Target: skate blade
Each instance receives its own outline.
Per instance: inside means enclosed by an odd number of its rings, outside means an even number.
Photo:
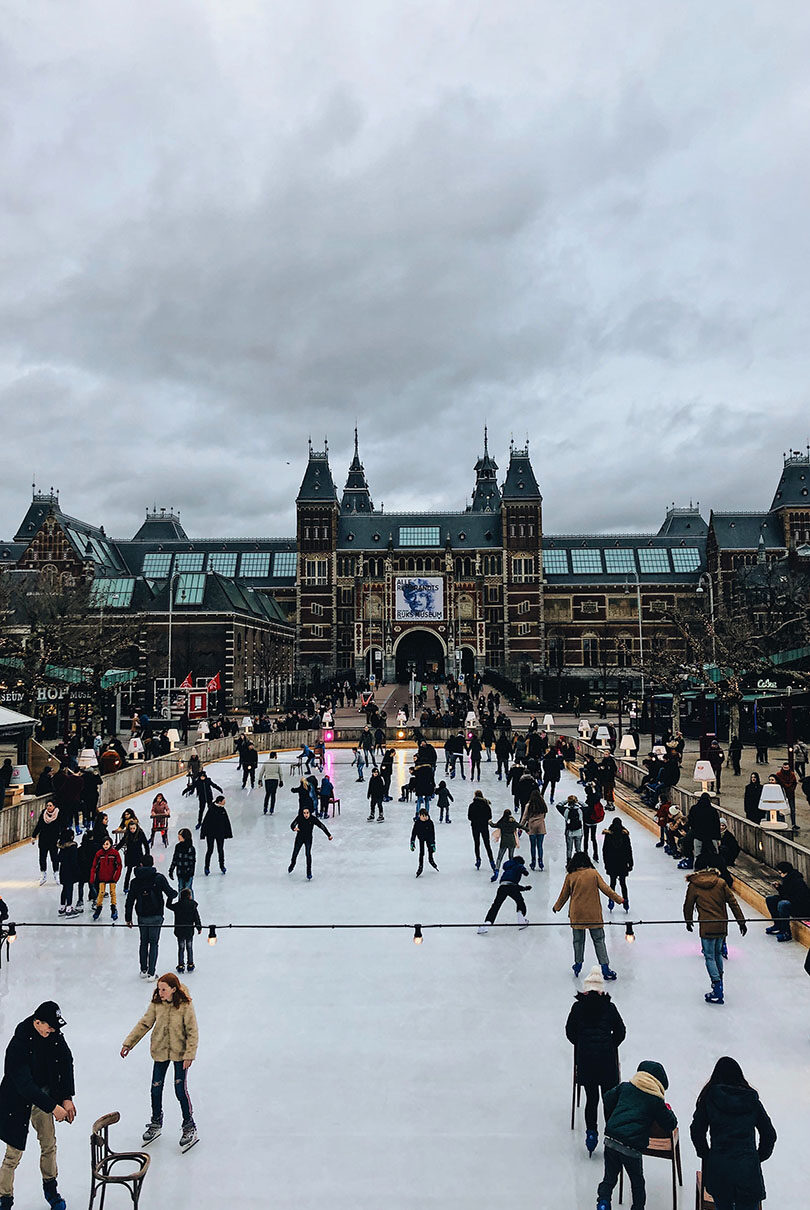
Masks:
[[[185,1153],[195,1146],[200,1140],[198,1136],[190,1143],[182,1147],[181,1148],[181,1152]]]

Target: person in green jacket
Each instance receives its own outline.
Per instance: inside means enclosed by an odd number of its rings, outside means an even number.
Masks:
[[[677,1125],[677,1118],[663,1098],[669,1083],[662,1064],[648,1060],[640,1063],[636,1073],[629,1082],[624,1082],[604,1093],[603,1102],[605,1116],[604,1175],[597,1192],[597,1210],[610,1210],[612,1194],[622,1168],[628,1173],[632,1195],[631,1210],[644,1210],[646,1199],[642,1152],[649,1147],[651,1131],[657,1126],[659,1134],[670,1134]]]

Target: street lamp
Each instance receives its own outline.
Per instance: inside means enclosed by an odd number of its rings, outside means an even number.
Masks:
[[[167,678],[167,712],[166,717],[171,720],[171,692],[172,640],[173,600],[173,587],[175,583],[183,573],[175,571],[169,578],[168,630],[168,639]]]
[[[704,582],[707,583],[709,596],[709,606],[711,630],[712,663],[716,665],[715,615],[713,583],[711,576],[708,572],[703,572],[700,577],[695,591],[697,595],[702,595],[704,591]]]
[[[640,675],[641,679],[641,694],[642,708],[645,698],[645,681],[642,624],[642,610],[640,586],[640,580],[638,572],[634,570],[631,574],[634,576],[636,584],[639,648]]]

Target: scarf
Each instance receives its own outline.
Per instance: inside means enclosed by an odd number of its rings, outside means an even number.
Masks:
[[[641,1071],[637,1071],[629,1081],[633,1086],[646,1093],[664,1100],[664,1089],[660,1081],[647,1072]]]

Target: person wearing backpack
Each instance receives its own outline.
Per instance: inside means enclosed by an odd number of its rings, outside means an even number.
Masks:
[[[586,802],[583,811],[583,848],[587,854],[590,840],[594,861],[598,863],[598,852],[596,834],[598,825],[604,820],[605,813],[604,804],[601,798],[598,786],[587,785],[586,790]]]
[[[132,927],[133,907],[137,915],[140,938],[139,956],[141,978],[152,980],[155,976],[161,929],[164,917],[164,902],[172,903],[177,894],[163,875],[155,870],[152,854],[147,853],[135,871],[125,904],[125,919],[128,927]]]
[[[574,795],[568,795],[566,802],[562,804],[557,804],[557,810],[563,817],[565,824],[566,860],[570,861],[572,855],[582,850],[583,820],[584,808]]]

